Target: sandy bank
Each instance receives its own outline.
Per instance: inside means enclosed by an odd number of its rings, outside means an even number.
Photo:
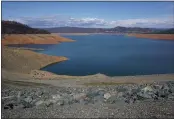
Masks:
[[[55,34],[62,35],[90,35],[90,33],[51,33],[53,34],[57,35]]]
[[[45,66],[50,64],[67,60],[67,58],[62,56],[51,56],[43,54],[41,54],[28,50],[21,49],[15,48],[11,48],[4,46],[2,48],[2,58],[1,56],[2,62],[2,68],[7,70],[10,71],[24,73],[30,73],[30,71],[35,69],[39,69]]]
[[[76,36],[80,35],[78,36],[85,35],[98,35],[102,34],[103,36],[103,34],[108,35],[125,35],[125,33],[51,33],[53,34],[57,35],[55,34],[60,35],[78,35]]]
[[[30,74],[26,74],[20,73],[10,72],[3,69],[2,70],[2,80],[17,81],[29,82],[46,84],[54,86],[63,87],[76,87],[97,86],[108,86],[108,84],[110,85],[129,84],[144,84],[156,82],[167,81],[174,81],[174,74],[170,74],[148,75],[126,76],[118,76],[112,77],[106,76],[102,74],[98,74],[87,76],[75,76],[57,75],[49,72],[37,70],[32,70]]]
[[[152,39],[165,40],[174,40],[174,34],[127,34],[127,36],[133,36],[139,38],[148,38]]]
[[[75,41],[67,38],[65,38],[57,35],[51,34],[5,34],[4,36],[3,34],[2,41],[2,45],[15,44],[57,44],[61,42],[70,42]]]

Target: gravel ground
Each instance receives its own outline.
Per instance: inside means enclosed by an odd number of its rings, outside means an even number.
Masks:
[[[113,86],[107,86],[75,88],[71,87],[55,87],[48,85],[37,84],[33,83],[20,82],[16,82],[6,83],[2,82],[2,118],[117,118],[115,117],[124,118],[174,118],[174,82],[166,82],[140,85],[136,84],[124,84]]]

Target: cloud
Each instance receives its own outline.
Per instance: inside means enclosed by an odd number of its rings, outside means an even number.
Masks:
[[[104,19],[96,18],[74,18],[69,16],[57,14],[57,15],[46,16],[34,17],[24,17],[8,19],[8,20],[12,20],[20,22],[28,25],[32,27],[44,28],[49,27],[60,27],[64,26],[79,27],[114,27],[118,26],[133,27],[146,27],[165,28],[170,28],[174,26],[174,20],[173,16],[164,17],[160,18],[148,18],[134,19],[130,19],[118,20],[108,21]]]
[[[109,24],[114,25],[120,26],[131,27],[153,27],[160,28],[167,27],[169,28],[174,27],[174,19],[172,17],[168,17],[166,18],[149,18],[135,19],[131,19],[121,20],[113,21]]]

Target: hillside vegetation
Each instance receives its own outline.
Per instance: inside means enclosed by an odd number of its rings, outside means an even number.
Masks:
[[[1,21],[2,28],[0,29],[2,29],[1,34],[49,34],[51,33],[45,30],[41,29],[32,28],[24,24],[18,23],[20,22],[12,21],[3,21],[5,20]]]
[[[156,34],[174,34],[174,28],[170,29],[169,29],[162,31],[156,32]]]
[[[69,42],[73,41],[73,40],[56,35],[50,34],[48,31],[41,29],[32,28],[24,24],[19,23],[14,21],[2,21],[2,45],[17,44],[56,44],[62,42]]]

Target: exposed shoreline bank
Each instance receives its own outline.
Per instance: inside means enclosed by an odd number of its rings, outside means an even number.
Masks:
[[[127,34],[127,36],[141,38],[146,38],[158,40],[174,40],[174,34]]]
[[[4,69],[15,72],[26,73],[30,73],[31,70],[35,70],[44,67],[53,63],[61,62],[67,60],[68,60],[68,58],[61,56],[52,56],[44,54],[41,54],[27,49],[14,48],[5,46],[3,46],[2,49],[2,69]]]
[[[74,42],[75,40],[70,39],[62,37],[58,35],[48,34],[4,34],[2,38],[1,44],[4,45],[20,44],[58,44],[62,42]]]
[[[111,34],[116,35],[123,35],[127,33],[53,33],[51,34],[64,35],[88,35],[101,34],[110,34],[113,35]]]
[[[132,33],[53,33],[51,34],[64,35],[75,35],[79,36],[84,35],[92,35],[99,34],[114,35],[123,35],[131,37],[144,38],[152,39],[159,40],[174,40],[174,34],[146,34]]]
[[[29,74],[29,78],[27,79],[44,79],[48,80],[53,79],[68,79],[83,80],[91,81],[85,83],[89,83],[91,82],[96,83],[96,81],[100,83],[103,81],[104,82],[114,82],[125,83],[130,82],[130,79],[132,83],[141,82],[146,82],[148,78],[149,80],[147,81],[159,81],[168,79],[174,80],[174,78],[170,78],[173,77],[174,77],[174,74],[160,74],[148,75],[144,75],[138,76],[140,75],[132,76],[122,76],[110,77],[103,74],[99,74],[84,76],[76,76],[60,75],[54,74],[50,72],[42,71],[40,69],[54,63],[56,63],[68,60],[68,58],[61,56],[51,56],[43,54],[38,53],[31,51],[32,49],[15,48],[3,46],[2,49],[2,69],[4,69],[11,72],[15,72],[18,73],[18,77],[20,77],[20,75],[28,73]],[[163,79],[159,78],[161,77],[165,78]],[[165,76],[165,77],[162,76],[166,75]],[[12,57],[14,58],[9,58]],[[155,80],[152,79],[154,78]]]

